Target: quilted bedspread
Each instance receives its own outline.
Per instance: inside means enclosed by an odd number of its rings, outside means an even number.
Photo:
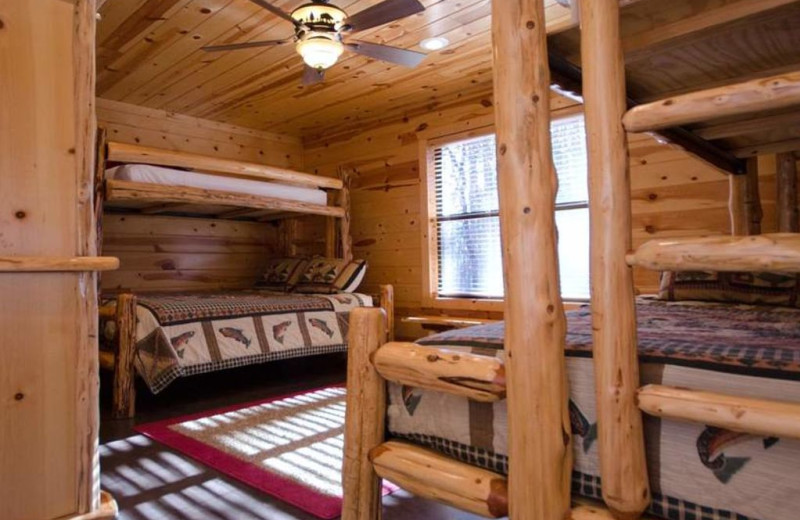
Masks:
[[[694,388],[744,396],[800,402],[800,309],[721,304],[682,303],[642,300],[637,304],[639,349],[642,382]],[[796,520],[800,508],[800,441],[740,434],[709,426],[645,417],[645,433],[652,494],[651,514],[672,520]],[[392,435],[436,449],[468,463],[507,474],[507,419],[505,403],[479,403],[455,396],[393,384],[389,388],[388,428]],[[569,404],[575,459],[572,492],[592,498],[601,498],[591,344],[591,321],[588,307],[568,312],[567,365],[571,396]],[[423,344],[445,346],[484,355],[503,357],[503,323],[499,323],[445,332],[418,341]]]
[[[353,308],[372,305],[371,297],[362,294],[305,295],[253,290],[205,293],[171,293],[139,295],[137,311],[137,352],[135,360],[136,369],[154,393],[159,392],[178,377],[286,358],[345,351],[349,314]]]

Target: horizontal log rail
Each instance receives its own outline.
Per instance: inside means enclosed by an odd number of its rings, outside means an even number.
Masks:
[[[800,272],[800,234],[786,233],[777,233],[741,237],[733,236],[720,236],[667,240],[656,240],[645,243],[634,252],[626,256],[628,264],[653,270],[668,270],[683,271],[702,270],[725,271],[761,271]]]
[[[389,480],[415,495],[439,501],[463,510],[486,517],[497,518],[508,516],[508,495],[506,478],[499,474],[454,460],[431,450],[401,442],[389,441],[378,446],[370,451],[370,456],[375,472],[381,477]]]
[[[638,403],[641,410],[655,416],[694,422],[750,434],[800,439],[800,403],[740,397],[702,391],[698,391],[659,385],[647,385],[638,391]]]
[[[680,95],[638,106],[628,111],[623,118],[623,123],[627,131],[636,132],[644,132],[716,119],[728,116],[741,115],[782,108],[800,104],[800,71],[798,71]]]
[[[180,186],[170,186],[147,183],[115,180],[106,180],[105,202],[112,205],[116,202],[134,202],[175,203],[252,208],[302,214],[312,214],[338,218],[344,218],[346,213],[344,208],[336,206],[331,206],[246,194]]]
[[[19,272],[76,272],[99,271],[108,271],[118,269],[119,265],[119,259],[114,257],[60,257],[38,256],[1,256],[0,261],[0,273]]]
[[[111,162],[134,163],[140,163],[163,166],[187,168],[217,175],[238,177],[266,181],[273,181],[316,188],[337,189],[343,189],[343,181],[339,179],[315,175],[256,163],[252,163],[201,155],[116,142],[107,142],[107,161]]]
[[[376,370],[384,379],[406,385],[463,396],[478,402],[492,402],[504,399],[506,392],[505,369],[502,360],[491,356],[484,356],[461,351],[449,350],[445,347],[436,347],[424,346],[412,343],[392,342],[384,345],[373,354],[372,362]]]

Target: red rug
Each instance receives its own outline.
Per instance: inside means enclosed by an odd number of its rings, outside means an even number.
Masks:
[[[341,387],[329,387],[137,426],[137,431],[242,482],[323,519],[332,519],[341,515],[342,503],[341,474],[345,409],[345,389]],[[384,494],[390,493],[397,488],[384,484]]]

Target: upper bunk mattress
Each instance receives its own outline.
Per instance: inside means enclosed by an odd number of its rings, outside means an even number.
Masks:
[[[153,393],[157,393],[179,377],[281,359],[337,352],[346,350],[349,314],[353,308],[372,306],[372,297],[363,294],[347,293],[328,295],[291,294],[257,290],[240,291],[145,294],[137,296],[136,356],[134,365]]]
[[[327,205],[327,194],[323,190],[263,181],[202,173],[168,168],[144,164],[127,164],[112,168],[106,170],[106,178],[127,181],[174,186],[183,186],[217,191],[221,191],[253,195],[323,205]]]
[[[639,348],[642,383],[684,387],[743,396],[800,402],[800,309],[641,300],[637,303]],[[645,416],[645,434],[653,500],[650,509],[651,514],[672,520],[794,520],[800,507],[800,441],[752,436],[701,425]],[[437,449],[463,461],[502,473],[507,473],[507,420],[505,400],[494,404],[473,402],[461,397],[393,384],[389,387],[388,429],[393,436]],[[592,498],[601,498],[597,444],[594,374],[591,356],[591,316],[588,307],[568,312],[567,363],[571,397],[569,405],[574,441],[573,493]],[[503,358],[503,323],[447,331],[418,341],[422,344],[452,346],[457,350]]]

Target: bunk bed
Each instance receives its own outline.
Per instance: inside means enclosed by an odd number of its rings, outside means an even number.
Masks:
[[[340,179],[319,176],[263,165],[109,141],[101,130],[97,144],[96,195],[98,219],[98,248],[102,250],[102,212],[198,216],[285,224],[302,215],[326,216],[325,260],[277,259],[278,283],[216,290],[168,292],[137,291],[121,287],[103,294],[104,302],[99,309],[101,324],[108,348],[100,351],[100,366],[113,372],[113,415],[121,419],[135,415],[135,374],[141,376],[155,394],[179,377],[283,359],[346,351],[348,318],[352,309],[377,305],[391,316],[393,303],[392,286],[382,286],[379,296],[353,293],[364,274],[366,263],[352,261],[349,213],[349,178],[345,172]],[[301,293],[283,291],[317,268]],[[292,256],[291,235],[286,240],[284,256]]]
[[[544,520],[628,520],[647,514],[673,519],[787,519],[795,517],[799,505],[796,467],[800,457],[799,309],[712,303],[636,300],[631,267],[679,273],[711,270],[731,277],[738,272],[776,271],[795,281],[800,269],[800,243],[797,236],[797,186],[793,155],[778,177],[779,233],[759,234],[761,214],[755,161],[738,161],[758,150],[790,153],[797,144],[784,139],[766,146],[740,148],[702,147],[706,158],[730,174],[731,235],[650,241],[632,252],[630,184],[626,132],[655,132],[681,124],[710,136],[744,123],[733,119],[706,126],[703,121],[778,111],[800,103],[797,73],[790,72],[635,105],[627,97],[618,1],[584,0],[580,3],[582,81],[589,155],[592,299],[589,307],[565,315],[559,289],[554,208],[556,185],[550,151],[548,92],[551,85],[542,1],[492,1],[495,99],[501,225],[506,286],[504,322],[442,333],[413,344],[389,341],[381,310],[357,309],[351,315],[344,477],[344,520],[380,518],[380,479],[386,478],[419,496],[435,499],[483,516]],[[764,480],[748,480],[733,493],[719,490],[747,464],[758,466]],[[664,275],[664,292],[675,291],[676,274]],[[742,440],[749,442],[748,452],[729,448]],[[699,458],[706,473],[693,468]]]

